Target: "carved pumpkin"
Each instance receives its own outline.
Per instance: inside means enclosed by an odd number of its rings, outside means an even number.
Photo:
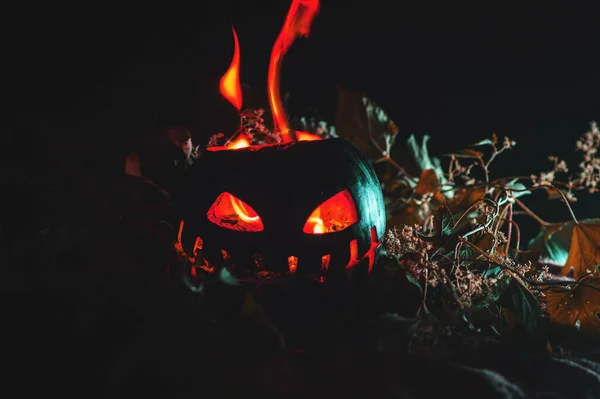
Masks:
[[[285,144],[220,151],[208,151],[193,167],[185,190],[178,205],[182,223],[180,234],[182,249],[189,255],[202,249],[202,256],[212,265],[226,264],[231,275],[240,280],[255,280],[258,274],[310,276],[323,281],[328,277],[338,275],[363,267],[367,273],[372,270],[385,227],[385,211],[379,181],[368,159],[351,143],[343,139],[329,139],[318,141],[301,141]]]
[[[258,283],[257,300],[278,326],[300,338],[315,337],[314,330],[321,328],[329,318],[353,302],[361,306],[364,301],[351,299],[367,291],[361,289],[368,282],[367,275],[374,267],[385,228],[385,210],[379,181],[368,159],[350,142],[337,138],[317,141],[303,141],[230,150],[207,151],[191,168],[187,186],[178,205],[180,225],[178,246],[193,259],[192,277],[199,268],[222,275],[226,270],[235,280]]]

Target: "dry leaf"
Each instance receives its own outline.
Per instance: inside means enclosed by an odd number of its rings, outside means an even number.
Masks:
[[[547,311],[552,322],[559,324],[574,326],[578,325],[580,330],[590,332],[600,332],[600,290],[591,287],[579,285],[572,290],[564,292],[547,292],[546,297]],[[583,280],[587,283],[600,287],[600,277],[594,277]]]
[[[435,194],[439,190],[440,184],[437,175],[435,171],[431,169],[424,169],[420,175],[415,189],[415,194],[417,198],[422,198],[429,194]]]
[[[482,157],[484,155],[482,152],[470,149],[464,149],[460,151],[462,152],[461,153],[472,156],[478,158]]]
[[[422,225],[425,219],[425,215],[421,212],[420,207],[413,201],[409,201],[402,207],[401,211],[397,214],[391,216],[387,221],[387,229],[392,229],[395,227],[399,228],[403,225],[414,226],[415,224]]]
[[[483,188],[476,188],[467,188],[459,191],[451,198],[447,200],[447,204],[453,214],[460,214],[464,212],[471,206],[484,197],[485,191]]]
[[[415,176],[425,170],[430,169],[435,171],[439,181],[442,183],[446,183],[447,181],[439,158],[430,156],[428,148],[428,144],[430,139],[430,135],[424,135],[418,139],[414,134],[411,134],[405,142],[405,147],[399,148],[397,146],[393,152],[394,158],[399,162],[408,173]],[[451,197],[451,192],[447,192],[447,196]]]
[[[600,265],[600,224],[574,224],[568,257],[561,271],[561,275],[568,275],[572,269],[573,277],[577,279],[581,278],[595,270],[596,265]]]
[[[430,169],[425,169],[421,174],[414,190],[414,198],[407,201],[396,211],[394,215],[388,218],[387,227],[392,228],[396,226],[407,225],[412,226],[416,224],[422,225],[427,218],[437,209],[444,200],[443,195],[439,193],[440,184],[437,176],[434,170]],[[422,202],[419,201],[430,194],[431,198]]]
[[[389,154],[391,148],[398,132],[398,128],[383,110],[370,100],[359,93],[351,92],[338,86],[338,100],[335,119],[336,132],[341,137],[345,138],[354,144],[368,157],[373,160],[377,160]]]
[[[559,192],[559,191],[552,189],[547,189],[548,199],[553,200],[562,199],[563,197]],[[565,197],[567,193],[567,191],[566,190],[560,190],[560,192],[562,192]]]
[[[536,262],[540,260],[546,263],[558,266],[564,266],[567,260],[573,234],[573,228],[576,224],[572,221],[567,222],[553,223],[542,227],[541,232],[529,242],[528,247],[529,253],[524,255],[525,260]],[[596,218],[592,218],[578,221],[580,225],[600,225],[600,219]]]
[[[480,249],[486,252],[492,249],[496,243],[496,240],[492,234],[486,233],[485,232],[473,238],[474,244]]]
[[[480,141],[476,143],[470,145],[470,147],[481,146],[487,145],[494,146],[494,148],[497,143],[497,136],[494,132],[491,139],[487,138]]]

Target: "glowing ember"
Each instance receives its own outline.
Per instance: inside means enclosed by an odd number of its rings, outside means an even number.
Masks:
[[[240,135],[238,138],[232,141],[224,147],[227,149],[236,149],[245,148],[250,146],[250,141],[244,135]]]
[[[234,54],[230,67],[220,80],[220,91],[223,96],[236,107],[238,111],[241,109],[243,100],[239,74],[240,68],[240,51],[238,39],[235,29],[232,27],[233,36],[235,45]]]
[[[278,144],[251,144],[250,140],[243,134],[240,134],[239,136],[232,140],[224,146],[214,146],[205,148],[209,151],[214,152],[219,151],[240,149],[247,148],[251,147],[255,149],[269,146]],[[323,138],[315,134],[299,131],[295,131],[296,135],[297,141],[312,141],[323,140]]]
[[[293,0],[289,11],[281,31],[272,49],[268,75],[268,93],[271,109],[273,114],[275,127],[279,129],[284,143],[296,140],[294,132],[289,130],[287,118],[280,96],[280,89],[279,84],[282,58],[298,36],[306,36],[309,34],[311,22],[319,8],[319,0]]]
[[[296,137],[298,141],[311,141],[322,140],[322,137],[318,136],[318,135],[300,131],[296,131]]]

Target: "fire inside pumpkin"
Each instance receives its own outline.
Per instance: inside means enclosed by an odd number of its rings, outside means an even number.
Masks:
[[[256,145],[242,130],[225,145],[209,147],[190,172],[192,183],[188,185],[180,203],[180,226],[176,247],[204,269],[217,264],[226,265],[229,273],[239,280],[253,279],[258,276],[287,275],[315,276],[320,283],[335,275],[346,274],[364,263],[364,273],[370,272],[374,266],[385,227],[385,213],[380,184],[369,160],[350,142],[339,138],[323,140],[319,135],[291,130],[279,96],[279,75],[283,56],[297,36],[308,34],[311,21],[320,6],[318,0],[294,0],[271,55],[268,80],[268,93],[275,126],[281,137],[280,143]],[[233,30],[235,49],[232,63],[220,83],[221,92],[239,111],[243,103],[239,81],[240,53],[238,38]]]

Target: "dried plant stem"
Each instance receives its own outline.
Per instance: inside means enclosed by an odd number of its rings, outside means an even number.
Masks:
[[[521,251],[520,248],[520,230],[518,225],[513,219],[512,221],[512,217],[513,216],[508,216],[511,218],[504,220],[509,223],[509,229],[507,235],[507,243],[506,254],[508,254],[509,244],[510,244],[512,227],[513,225],[514,227],[516,238],[516,248],[515,248],[517,252],[527,252],[525,251]],[[512,215],[512,211],[511,210],[511,215]]]
[[[577,225],[579,222],[575,215],[571,206],[563,191],[554,185],[541,185],[536,187],[532,187],[527,190],[534,190],[539,189],[552,190],[556,192],[561,196],[562,200],[567,208],[572,219]],[[529,180],[531,177],[521,176],[512,176],[508,177],[504,177],[496,180],[491,183],[494,184],[499,184],[501,181],[518,179],[523,180]],[[544,226],[549,224],[546,222],[542,222],[540,218],[536,215],[528,208],[524,207],[523,203],[519,201],[519,205],[531,216],[539,222]],[[555,181],[555,183],[564,184],[566,185],[566,183]]]
[[[521,201],[517,198],[515,198],[515,202],[523,211],[535,220],[541,225],[545,227],[549,226],[552,224],[547,222],[542,219],[530,209]]]
[[[572,208],[569,204],[568,200],[562,191],[558,188],[552,185],[548,185],[550,186],[543,186],[539,187],[542,188],[551,189],[555,191],[561,196],[562,200],[566,206],[569,211],[571,217],[575,224],[579,224],[578,220],[575,215]]]
[[[513,205],[512,203],[508,205],[508,216],[507,239],[505,253],[505,255],[508,255],[511,240],[513,221]],[[518,250],[520,237],[518,236],[517,237],[517,248]]]
[[[473,203],[466,211],[461,214],[461,215],[455,223],[455,226],[459,226],[460,223],[469,213],[483,202],[484,202],[484,198],[481,198]]]
[[[508,207],[503,207],[502,211],[501,211],[496,219],[496,222],[494,228],[494,237],[496,237],[503,223],[507,218],[506,219],[506,215],[508,212]]]
[[[429,311],[427,308],[426,302],[427,298],[427,294],[428,290],[427,291],[428,283],[427,283],[429,276],[427,268],[425,271],[425,283],[423,286],[423,291],[421,304],[418,311],[417,312],[417,317],[420,313],[422,309],[425,313],[429,313]]]
[[[491,162],[496,154],[498,153],[496,151],[491,157],[487,164],[486,164],[481,156],[477,156],[477,158],[484,172],[485,177],[486,189],[487,190],[489,183],[489,172],[488,167]]]
[[[401,173],[403,174],[405,178],[406,178],[413,183],[416,183],[418,179],[415,178],[406,172],[406,170],[397,163],[390,157],[386,155],[376,160],[375,163],[379,163],[386,162],[390,163],[393,166]]]

